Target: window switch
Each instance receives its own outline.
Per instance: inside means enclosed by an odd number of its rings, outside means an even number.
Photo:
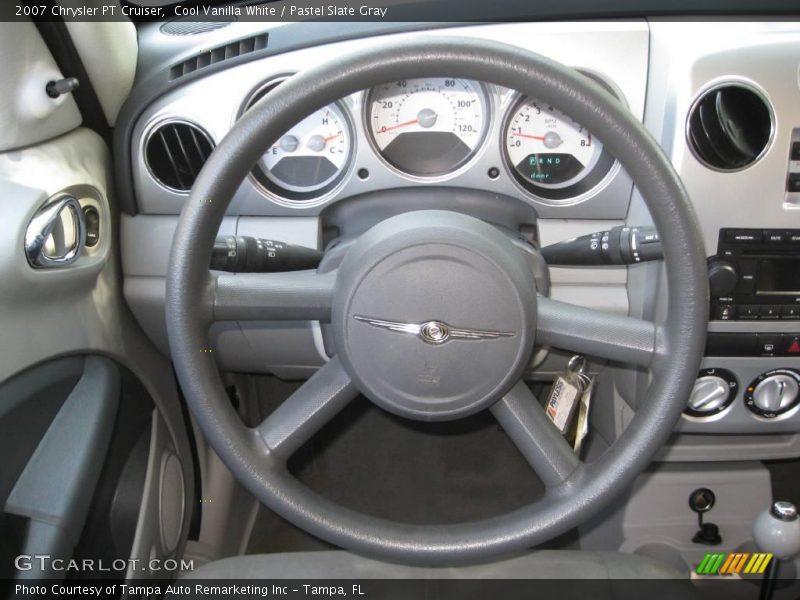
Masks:
[[[790,173],[788,178],[787,189],[788,192],[800,192],[800,173]]]

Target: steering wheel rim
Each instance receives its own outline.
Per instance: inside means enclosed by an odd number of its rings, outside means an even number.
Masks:
[[[709,306],[704,251],[694,212],[677,174],[650,134],[618,101],[590,79],[545,57],[509,45],[470,38],[428,36],[401,44],[370,48],[293,76],[259,102],[235,124],[204,166],[182,211],[174,237],[167,280],[166,309],[169,343],[179,381],[196,421],[212,447],[240,482],[268,507],[296,525],[332,543],[352,551],[397,562],[431,565],[467,563],[532,547],[569,530],[609,503],[643,471],[669,436],[684,407],[701,362]],[[284,465],[287,455],[341,409],[357,390],[336,356],[302,387],[308,395],[302,402],[284,402],[270,426],[247,429],[227,400],[218,370],[209,349],[208,328],[214,320],[259,319],[329,319],[334,274],[289,273],[264,276],[211,276],[208,269],[213,242],[230,200],[264,151],[284,133],[286,123],[293,123],[345,96],[391,80],[422,76],[462,77],[500,85],[555,105],[593,132],[628,171],[645,200],[662,240],[669,291],[669,311],[663,327],[628,317],[616,317],[539,298],[537,336],[552,345],[574,349],[601,349],[606,357],[651,367],[654,379],[629,426],[604,454],[590,464],[571,462],[555,429],[542,426],[542,411],[530,409],[532,396],[523,385],[516,385],[491,409],[532,465],[548,486],[544,497],[530,505],[491,519],[454,525],[422,526],[398,523],[354,512],[318,495],[291,476]],[[619,345],[604,341],[613,332]]]

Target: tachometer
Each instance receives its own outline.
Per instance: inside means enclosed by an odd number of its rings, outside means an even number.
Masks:
[[[598,184],[614,164],[614,160],[599,141],[589,131],[558,109],[534,99],[522,98],[509,113],[504,130],[504,148],[509,168],[517,181],[528,190],[535,194],[548,199],[563,199],[578,196]]]
[[[482,84],[470,80],[450,78],[423,78],[397,81],[374,88],[370,93],[367,102],[367,125],[375,148],[386,161],[400,171],[420,177],[434,177],[453,171],[468,161],[474,154],[485,137],[488,124],[488,99]]]

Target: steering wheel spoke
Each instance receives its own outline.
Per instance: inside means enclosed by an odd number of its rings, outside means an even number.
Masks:
[[[256,429],[259,435],[270,452],[284,459],[288,458],[358,395],[358,390],[349,378],[337,357],[333,357],[294,393],[266,418]]]
[[[320,274],[314,271],[296,271],[290,272],[263,274],[259,273],[225,274],[216,275],[214,283],[213,304],[213,320],[218,321],[243,320],[311,320],[330,321],[331,308],[336,272]]]
[[[573,450],[545,414],[534,395],[523,381],[519,381],[503,398],[493,405],[491,411],[521,453],[545,485],[551,487],[560,484],[582,465]]]
[[[655,354],[658,328],[653,322],[626,316],[613,314],[585,308],[539,296],[538,301],[537,342],[572,351],[648,368]]]

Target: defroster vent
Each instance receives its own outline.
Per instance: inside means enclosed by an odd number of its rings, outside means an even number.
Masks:
[[[268,34],[265,33],[238,40],[209,50],[191,57],[171,67],[169,73],[170,80],[175,80],[207,67],[248,54],[266,49],[268,44]]]
[[[160,184],[174,191],[183,192],[190,191],[198,175],[214,148],[211,138],[198,126],[190,122],[173,120],[159,124],[150,132],[145,145],[145,156],[147,167],[152,175]]]

